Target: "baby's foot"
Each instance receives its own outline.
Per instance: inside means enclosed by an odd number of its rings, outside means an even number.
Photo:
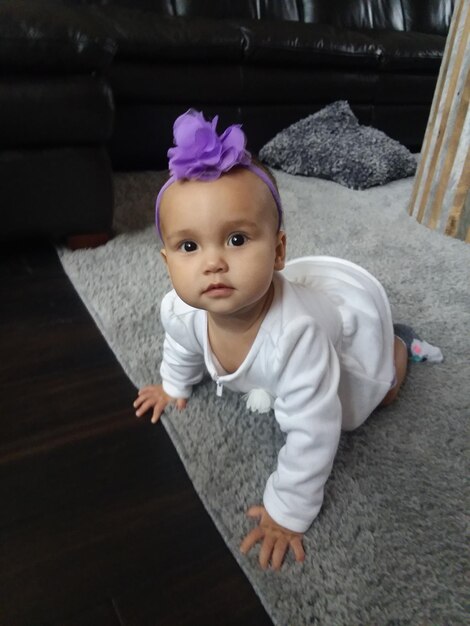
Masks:
[[[403,324],[394,324],[394,330],[395,334],[405,345],[407,349],[409,359],[415,362],[428,361],[436,363],[439,363],[443,361],[443,356],[441,350],[437,347],[430,344],[419,337],[411,327]]]

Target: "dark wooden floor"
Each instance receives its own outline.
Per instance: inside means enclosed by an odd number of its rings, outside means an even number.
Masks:
[[[1,249],[0,267],[0,626],[89,626],[270,625],[270,621],[252,589],[223,542],[199,500],[163,427],[135,420],[132,407],[135,392],[63,272],[52,246],[30,244]]]

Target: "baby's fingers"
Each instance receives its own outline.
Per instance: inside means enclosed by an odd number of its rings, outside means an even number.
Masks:
[[[144,397],[139,397],[134,401],[133,406],[137,411],[145,402],[148,402],[148,399]]]
[[[286,553],[289,547],[289,543],[284,537],[280,537],[275,543],[271,561],[273,571],[274,570],[279,570],[282,564]]]
[[[243,554],[247,554],[256,543],[262,539],[264,535],[264,532],[259,526],[254,529],[245,537],[240,546],[240,550]]]
[[[137,405],[137,402],[133,405],[138,407],[136,411],[136,417],[140,417],[153,407],[155,403],[150,400],[146,399],[141,401],[139,405]]]
[[[151,420],[151,424],[156,424],[160,418],[165,408],[165,404],[157,404],[154,408],[153,414]]]
[[[143,393],[136,398],[133,405],[135,409],[141,408],[142,409],[145,407],[144,413],[149,410],[149,408],[153,406],[157,400],[156,401],[155,395],[150,394],[146,393]]]
[[[295,537],[297,538],[292,539],[290,543],[291,546],[295,556],[296,561],[304,561],[305,559],[305,552],[303,546],[302,541],[300,537]]]
[[[257,505],[259,506],[254,505],[256,506],[251,506],[248,510],[246,514],[249,517],[255,518],[256,517],[261,517],[266,509],[262,506]]]
[[[260,566],[264,570],[268,568],[276,541],[272,536],[266,535],[263,542],[260,550],[259,559]]]

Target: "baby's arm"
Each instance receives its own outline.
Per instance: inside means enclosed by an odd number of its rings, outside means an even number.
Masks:
[[[170,404],[176,404],[177,409],[184,409],[192,392],[192,386],[201,381],[204,370],[204,361],[202,348],[196,337],[196,329],[194,323],[194,311],[179,301],[175,291],[171,291],[163,298],[161,306],[161,318],[165,331],[165,335],[160,373],[162,381],[162,385],[149,385],[139,390],[138,396],[133,405],[136,410],[136,417],[140,417],[153,408],[151,422],[156,423],[165,409]]]
[[[262,567],[267,567],[270,558],[272,566],[277,569],[290,546],[297,560],[303,560],[302,536],[318,513],[322,503],[324,485],[331,470],[341,431],[341,405],[338,398],[339,364],[335,350],[323,330],[308,320],[299,319],[291,323],[278,345],[278,349],[271,362],[275,373],[277,371],[275,412],[280,428],[286,435],[285,444],[279,452],[277,469],[268,479],[263,499],[264,507],[255,507],[261,520],[242,542],[241,550],[246,553],[258,542],[262,543],[259,558]]]
[[[157,423],[165,408],[170,404],[176,404],[176,407],[181,410],[185,408],[187,403],[186,398],[173,398],[166,393],[161,385],[150,385],[139,390],[137,398],[133,405],[136,409],[136,416],[139,417],[143,416],[146,412],[153,408],[153,412],[151,420],[152,423]]]
[[[325,484],[331,471],[341,432],[342,409],[338,394],[340,370],[336,351],[321,327],[311,323],[302,323],[301,319],[291,324],[290,332],[281,341],[279,356],[284,364],[277,382],[278,393],[274,407],[277,422],[287,438],[278,455],[277,468],[268,480],[263,498],[264,507],[277,523],[295,532],[305,533],[321,508]]]
[[[136,416],[140,417],[153,408],[151,423],[157,423],[162,413],[169,404],[175,404],[178,409],[184,409],[191,394],[193,385],[199,382],[203,376],[204,366],[202,355],[190,351],[182,346],[166,332],[163,349],[163,357],[160,369],[163,384],[146,386],[140,390],[133,406],[137,409]]]

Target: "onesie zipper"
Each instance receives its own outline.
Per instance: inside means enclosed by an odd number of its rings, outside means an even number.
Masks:
[[[221,382],[220,381],[219,377],[217,377],[215,383],[216,381],[216,394],[218,397],[222,397],[223,391],[223,383]]]

